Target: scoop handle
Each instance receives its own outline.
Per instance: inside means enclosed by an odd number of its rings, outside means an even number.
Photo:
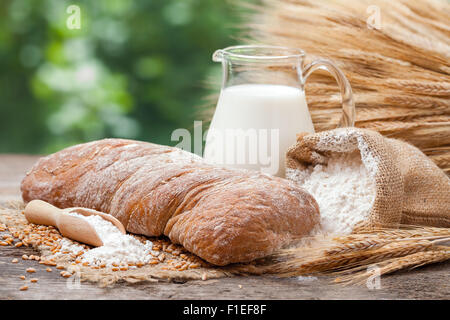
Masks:
[[[46,202],[39,200],[31,200],[26,206],[24,212],[26,218],[28,222],[36,224],[49,225],[57,227],[58,221],[58,217],[62,212],[62,210]]]

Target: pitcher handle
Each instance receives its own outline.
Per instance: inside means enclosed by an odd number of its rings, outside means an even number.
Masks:
[[[355,118],[355,106],[353,98],[352,90],[349,82],[343,73],[335,64],[330,61],[323,59],[318,59],[305,66],[302,71],[303,75],[303,84],[305,83],[310,74],[316,70],[320,69],[325,70],[332,74],[339,86],[341,95],[342,103],[342,109],[343,113],[339,123],[338,127],[349,127],[354,126]]]

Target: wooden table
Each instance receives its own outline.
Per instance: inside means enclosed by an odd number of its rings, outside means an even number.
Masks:
[[[24,261],[20,259],[23,254],[37,254],[33,249],[27,248],[0,247],[0,299],[450,299],[450,262],[425,267],[408,272],[403,272],[382,277],[381,282],[381,289],[375,289],[371,290],[364,286],[360,287],[347,287],[331,284],[331,278],[322,278],[309,281],[296,278],[280,279],[270,276],[225,278],[216,280],[177,282],[170,282],[164,281],[133,284],[120,283],[108,288],[102,288],[90,283],[82,283],[78,288],[60,276],[55,268],[51,273],[45,271],[45,267],[34,261]],[[10,155],[0,155],[0,200],[20,197],[19,184],[25,173],[38,158],[34,156]],[[20,275],[26,275],[27,279],[34,277],[39,278],[38,283],[30,284],[28,291],[18,291],[26,281],[19,279]],[[25,269],[29,267],[34,267],[37,271],[32,277],[26,274]],[[19,258],[19,263],[15,264],[11,263],[12,258]]]

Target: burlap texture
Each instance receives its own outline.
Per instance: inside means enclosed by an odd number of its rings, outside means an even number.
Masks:
[[[398,227],[402,224],[444,227],[450,227],[450,178],[417,148],[409,144],[399,140],[387,138],[372,130],[353,128],[340,128],[312,134],[299,134],[296,143],[288,149],[286,157],[287,177],[292,178],[297,170],[305,170],[308,166],[327,163],[329,156],[333,153],[347,153],[360,151],[362,161],[371,177],[375,180],[376,188],[375,199],[369,215],[369,219],[356,227]]]

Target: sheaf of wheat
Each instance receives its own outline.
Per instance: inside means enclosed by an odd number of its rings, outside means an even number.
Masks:
[[[310,60],[320,56],[334,61],[344,72],[352,85],[356,104],[356,126],[376,130],[387,136],[405,140],[418,147],[450,175],[450,2],[445,0],[361,0],[357,1],[337,0],[263,0],[257,3],[240,0],[237,5],[246,7],[245,24],[242,28],[242,42],[259,43],[302,48],[307,52]],[[308,104],[316,130],[321,131],[336,127],[341,116],[340,99],[335,81],[325,73],[317,73],[307,80],[306,91]],[[373,19],[376,13],[379,19]]]
[[[245,265],[238,265],[229,267],[230,273],[247,274],[273,274],[284,277],[290,277],[304,275],[313,275],[320,276],[324,275],[333,276],[333,281],[337,283],[352,284],[363,284],[374,275],[374,269],[381,276],[401,270],[411,269],[434,263],[450,260],[450,228],[404,226],[400,229],[374,229],[360,230],[352,234],[340,236],[323,236],[317,235],[292,248],[280,250],[269,258]]]

